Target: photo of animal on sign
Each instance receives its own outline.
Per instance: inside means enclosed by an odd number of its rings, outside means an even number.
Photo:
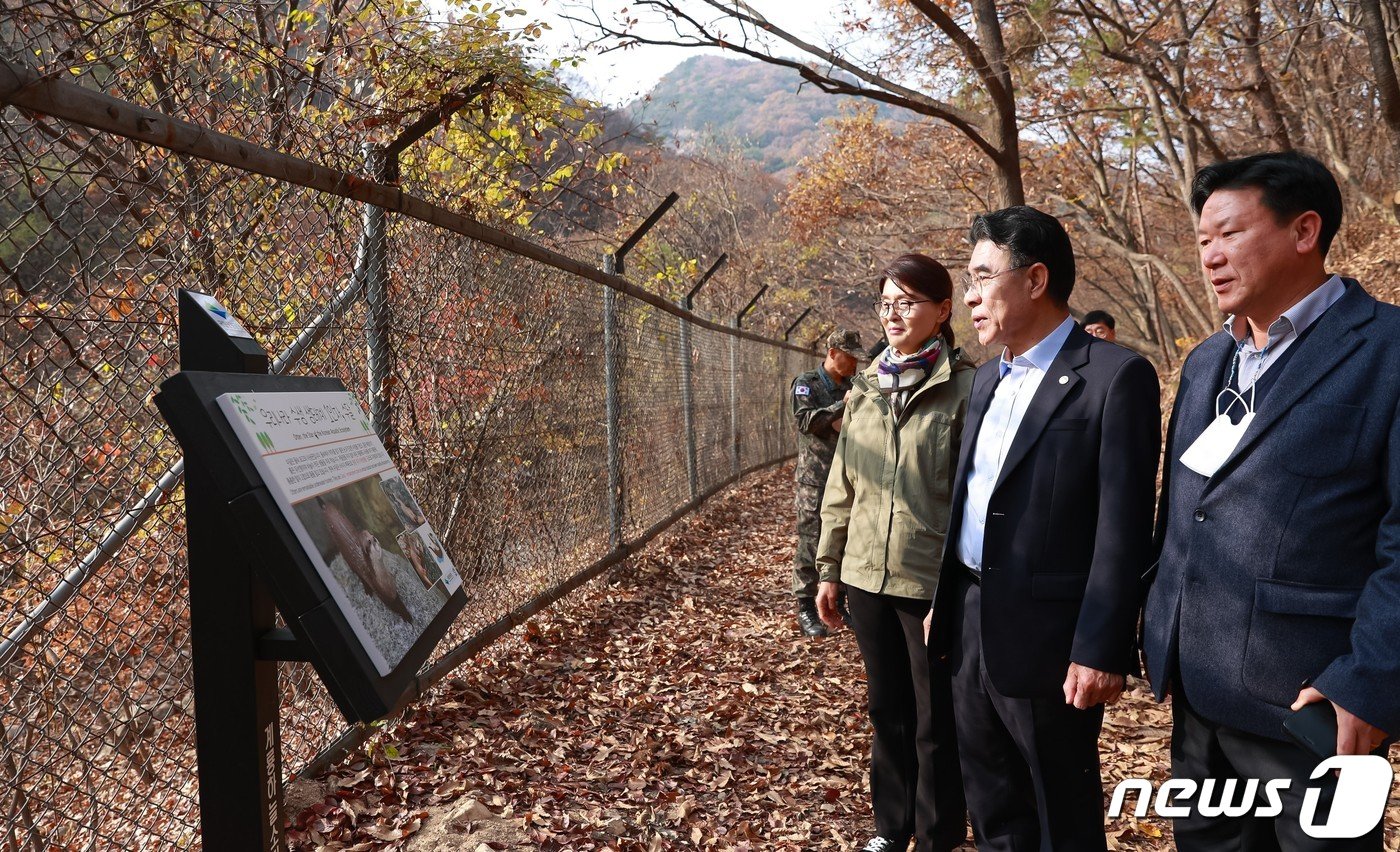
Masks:
[[[371,637],[389,659],[401,658],[449,596],[442,583],[426,584],[413,558],[423,564],[420,553],[405,552],[399,536],[406,532],[375,478],[370,477],[294,505],[319,552]]]
[[[383,676],[396,667],[462,582],[445,550],[431,548],[438,538],[377,437],[357,400],[350,393],[245,393],[220,396],[219,403],[263,477],[264,481],[371,660]]]

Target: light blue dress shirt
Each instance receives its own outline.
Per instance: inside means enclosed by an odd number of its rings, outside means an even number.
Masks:
[[[1008,361],[1004,351],[999,363],[1001,379],[994,391],[985,415],[981,421],[967,477],[967,495],[964,506],[956,552],[960,561],[975,571],[981,571],[988,505],[1006,456],[1033,397],[1046,374],[1076,324],[1072,317],[1067,317],[1053,331],[1023,354]]]
[[[1268,341],[1262,349],[1255,346],[1248,322],[1244,318],[1232,315],[1225,321],[1224,328],[1237,342],[1235,369],[1240,390],[1247,391],[1282,354],[1333,304],[1345,294],[1345,286],[1338,275],[1333,275],[1321,285],[1283,313],[1268,329]]]

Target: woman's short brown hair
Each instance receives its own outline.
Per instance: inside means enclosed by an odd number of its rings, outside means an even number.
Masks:
[[[937,304],[952,299],[953,287],[950,274],[944,266],[932,258],[920,253],[908,253],[898,257],[884,268],[876,287],[883,289],[885,279],[893,280],[902,290],[911,291]],[[943,323],[939,332],[951,349],[956,344],[950,315],[949,319]]]

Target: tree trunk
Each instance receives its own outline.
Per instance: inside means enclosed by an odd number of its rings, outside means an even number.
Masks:
[[[1379,0],[1360,0],[1360,23],[1366,39],[1382,115],[1388,130],[1395,159],[1392,163],[1392,174],[1400,165],[1400,83],[1397,78],[1384,18]],[[1394,185],[1389,200],[1391,215],[1400,220],[1400,185]]]
[[[994,161],[994,189],[1002,207],[1026,204],[1017,138],[1017,133],[1014,129],[1008,134],[1003,133],[1003,151]]]
[[[1274,150],[1292,150],[1293,146],[1287,122],[1280,106],[1271,78],[1264,65],[1260,44],[1261,18],[1261,0],[1246,0],[1244,12],[1243,50],[1248,77],[1246,81],[1248,95],[1264,134]]]
[[[1019,129],[1014,84],[1006,58],[1006,52],[996,0],[972,0],[972,10],[980,47],[995,81],[986,85],[995,109],[991,135],[996,141],[998,153],[993,159],[996,170],[996,187],[1002,206],[1023,205],[1025,198],[1019,150]]]
[[[1169,369],[1174,367],[1177,361],[1176,344],[1168,328],[1160,296],[1157,291],[1156,278],[1150,265],[1145,264],[1139,265],[1134,264],[1134,276],[1140,281],[1148,300],[1147,317],[1150,330],[1155,337],[1163,364]]]

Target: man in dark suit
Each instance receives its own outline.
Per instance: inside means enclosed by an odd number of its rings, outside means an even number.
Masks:
[[[1074,282],[1074,257],[1068,236],[1056,218],[1022,205],[976,218],[964,298],[981,343],[1001,349],[974,377],[955,486],[946,554],[933,614],[934,642],[946,645],[953,668],[955,718],[968,803],[979,850],[1103,850],[1106,846],[1098,742],[1105,704],[1116,701],[1135,662],[1135,634],[1142,576],[1149,564],[1156,469],[1160,444],[1159,386],[1155,370],[1143,357],[1085,333],[1072,319],[1067,306]]]
[[[1144,612],[1144,653],[1156,696],[1173,695],[1173,777],[1184,779],[1288,779],[1279,817],[1179,817],[1174,834],[1182,850],[1381,849],[1380,825],[1359,838],[1319,840],[1307,835],[1300,820],[1306,788],[1322,788],[1312,825],[1326,816],[1336,778],[1309,779],[1320,759],[1289,740],[1282,726],[1291,708],[1328,700],[1337,717],[1336,752],[1365,755],[1400,730],[1400,384],[1400,310],[1372,299],[1357,282],[1326,273],[1325,256],[1343,217],[1340,191],[1331,174],[1316,159],[1282,152],[1216,164],[1200,170],[1193,186],[1201,263],[1229,320],[1186,358],[1169,429],[1158,531],[1159,560]]]

